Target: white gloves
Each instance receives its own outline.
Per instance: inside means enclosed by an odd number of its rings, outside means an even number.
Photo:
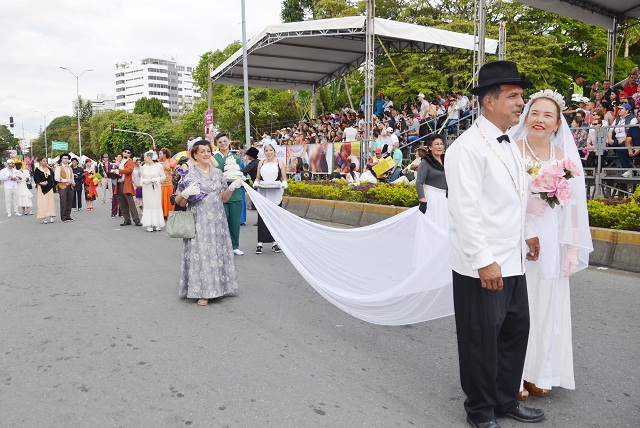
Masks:
[[[564,264],[564,276],[569,277],[575,273],[577,269],[578,265],[578,247],[572,246],[568,246]]]
[[[151,181],[156,184],[160,184],[167,178],[163,177],[154,177]]]
[[[151,181],[148,179],[141,179],[140,182],[143,185],[149,184]]]
[[[186,199],[190,196],[198,195],[200,192],[200,188],[195,184],[191,184],[180,193],[181,196]]]
[[[234,191],[238,189],[242,186],[243,180],[239,179],[237,180],[235,180],[228,186],[229,190]]]
[[[527,202],[526,212],[538,216],[543,216],[545,210],[548,205],[548,203],[540,198],[534,197],[528,197]]]
[[[259,180],[255,180],[253,184],[254,189],[255,188],[258,188],[260,184],[260,181]]]
[[[281,183],[281,187],[282,189],[286,189],[288,188],[288,184],[287,181],[282,181]]]

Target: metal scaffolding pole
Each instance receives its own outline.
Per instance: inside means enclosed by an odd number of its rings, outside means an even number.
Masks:
[[[616,48],[616,44],[618,28],[618,19],[614,17],[612,25],[612,29],[608,31],[607,57],[606,68],[606,79],[610,81],[612,88],[615,83],[615,68]]]
[[[368,157],[372,139],[373,111],[373,97],[375,81],[374,70],[375,65],[374,60],[374,34],[375,0],[367,0],[366,17],[366,40],[365,49],[366,47],[364,69],[365,67],[365,127],[364,146],[362,150],[361,162],[365,162]]]
[[[498,59],[502,61],[507,59],[506,58],[506,23],[507,22],[503,21],[500,23],[499,32],[499,42]]]

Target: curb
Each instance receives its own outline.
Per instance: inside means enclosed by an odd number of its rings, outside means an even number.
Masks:
[[[389,206],[341,201],[336,201],[284,196],[283,201],[283,207],[289,211],[303,218],[360,227],[376,223],[409,209],[404,207]],[[594,250],[590,257],[590,265],[603,266],[640,273],[640,232],[591,227]]]

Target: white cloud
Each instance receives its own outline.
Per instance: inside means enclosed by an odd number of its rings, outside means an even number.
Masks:
[[[241,0],[179,0],[118,0],[101,2],[72,0],[23,0],[3,4],[3,19],[0,28],[0,94],[0,124],[6,124],[12,114],[17,125],[13,130],[15,137],[22,138],[22,124],[25,130],[25,137],[36,138],[44,122],[37,110],[43,113],[55,111],[47,116],[47,122],[58,116],[73,114],[72,102],[76,94],[76,79],[60,66],[67,67],[77,75],[87,68],[95,71],[85,73],[79,80],[80,94],[85,98],[94,98],[98,94],[115,94],[115,63],[138,60],[149,57],[174,58],[181,62],[195,66],[203,53],[223,48],[233,41],[241,39]],[[268,25],[280,22],[281,0],[246,0],[247,37],[255,36]]]

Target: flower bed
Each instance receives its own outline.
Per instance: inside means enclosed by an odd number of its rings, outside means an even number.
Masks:
[[[357,186],[350,186],[343,180],[334,180],[304,182],[289,180],[289,188],[284,192],[286,196],[368,203],[382,205],[390,205],[402,207],[412,207],[418,205],[418,198],[414,185],[399,184],[393,185],[382,183],[376,185],[370,184],[364,184]],[[631,198],[619,199],[601,199],[588,201],[588,209],[591,226],[621,230],[640,231],[640,186]]]

